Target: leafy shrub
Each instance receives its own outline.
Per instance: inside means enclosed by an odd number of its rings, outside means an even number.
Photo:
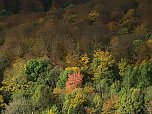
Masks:
[[[120,93],[121,87],[121,82],[119,81],[117,81],[113,83],[110,88],[111,96],[118,95],[119,91]]]
[[[59,114],[58,108],[54,105],[53,105],[50,110],[49,114]]]
[[[45,78],[45,74],[49,67],[49,60],[35,59],[28,61],[25,68],[25,73],[29,81],[38,81],[36,80],[40,77]]]

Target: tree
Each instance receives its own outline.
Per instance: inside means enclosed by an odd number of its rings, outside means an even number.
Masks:
[[[120,102],[118,112],[121,114],[127,113],[128,114],[146,114],[145,100],[144,99],[145,96],[142,89],[135,89],[133,88],[128,91],[122,91],[121,97],[120,98]]]
[[[81,86],[83,78],[83,76],[79,73],[73,73],[75,74],[68,75],[68,79],[66,83],[66,91],[69,92],[73,91],[75,89],[80,86]]]
[[[97,81],[103,78],[101,77],[103,73],[105,73],[107,71],[112,70],[110,69],[114,66],[115,62],[115,61],[112,56],[108,51],[104,52],[105,51],[96,50],[94,53],[94,57],[92,62],[90,68],[91,71],[94,76],[94,80],[98,80]]]
[[[128,67],[124,75],[123,82],[123,86],[124,84],[125,88],[129,89],[133,87],[140,88],[142,88],[147,87],[152,85],[151,81],[152,82],[151,74],[152,76],[152,64],[151,62],[147,62],[145,63],[144,63],[139,66],[132,67],[130,66]]]
[[[84,106],[85,100],[86,100],[84,95],[82,91],[80,90],[82,89],[77,89],[75,90],[70,94],[65,95],[65,99],[63,104],[62,113],[63,114],[80,114],[84,113],[84,109],[83,104]]]
[[[26,75],[28,80],[31,81],[37,81],[39,77],[44,78],[45,78],[46,74],[47,70],[48,72],[49,66],[51,68],[52,67],[49,62],[49,60],[35,59],[28,61],[25,67],[25,75]]]

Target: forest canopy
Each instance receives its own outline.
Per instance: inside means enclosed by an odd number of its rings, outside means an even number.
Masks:
[[[152,20],[152,0],[64,0],[0,0],[0,114],[151,114],[152,112]]]

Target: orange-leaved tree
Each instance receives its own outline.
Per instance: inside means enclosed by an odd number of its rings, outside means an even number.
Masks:
[[[76,73],[68,75],[68,79],[66,83],[66,91],[69,92],[70,92],[81,85],[82,84],[83,76],[79,73]]]

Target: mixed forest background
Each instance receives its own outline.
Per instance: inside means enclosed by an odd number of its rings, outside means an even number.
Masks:
[[[3,114],[152,114],[152,0],[0,0],[0,88],[0,113]]]

